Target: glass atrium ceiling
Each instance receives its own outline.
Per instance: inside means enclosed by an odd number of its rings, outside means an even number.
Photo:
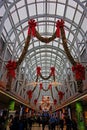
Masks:
[[[30,19],[34,19],[37,23],[37,25],[36,29],[40,34],[41,36],[46,37],[50,37],[55,32],[56,28],[56,21],[60,19],[63,19],[65,23],[64,27],[68,46],[71,54],[76,61],[81,61],[80,56],[83,52],[84,49],[87,48],[87,0],[0,0],[0,35],[4,40],[6,42],[6,46],[9,50],[12,56],[11,58],[14,60],[18,60],[23,50],[23,48],[25,44],[25,40],[27,36],[28,28],[28,22]],[[71,68],[71,65],[64,51],[62,44],[62,40],[61,38],[57,38],[49,43],[45,43],[40,41],[35,37],[32,37],[30,41],[28,50],[23,62],[20,66],[20,71],[18,73],[23,74],[24,78],[23,81],[28,80],[26,82],[30,83],[36,80],[36,70],[37,66],[41,66],[41,72],[44,77],[48,76],[50,72],[50,67],[55,67],[55,77],[57,82],[63,82],[66,77],[67,79],[67,74],[69,70],[68,68]],[[39,82],[43,82],[43,89],[39,95],[39,86],[37,86],[37,87],[33,93],[33,96],[31,102],[32,102],[39,96],[38,101],[41,101],[43,95],[44,96],[51,96],[49,100],[57,99],[57,103],[58,101],[58,95],[56,90],[55,87],[52,87],[52,93],[48,88],[48,84],[54,79],[50,78],[49,80],[42,80],[40,77]],[[26,91],[32,89],[34,89],[33,88],[32,84],[26,87],[24,83],[24,81],[22,86],[17,86],[16,88],[18,93],[27,99]],[[57,86],[57,89],[61,90],[65,92],[65,90],[63,86]],[[6,59],[6,56],[4,56],[4,60],[8,61],[10,57]],[[25,97],[23,91],[21,90],[25,89]],[[40,106],[38,105],[37,109]]]

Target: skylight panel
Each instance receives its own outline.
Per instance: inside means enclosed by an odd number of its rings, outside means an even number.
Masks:
[[[81,18],[81,13],[77,11],[75,17],[74,22],[75,20],[75,23],[79,24],[79,22]]]
[[[10,22],[8,18],[7,18],[4,25],[5,25],[6,31],[9,32],[9,31],[12,27]]]
[[[66,0],[58,0],[59,3],[66,3]],[[52,0],[52,1],[53,1],[54,0]]]
[[[55,8],[56,4],[52,3],[48,3],[47,6],[47,10],[48,8],[47,13],[50,14],[48,13],[52,14],[55,14]]]
[[[10,10],[11,13],[15,11],[16,9],[14,5]]]
[[[19,15],[20,19],[20,20],[25,19],[27,16],[26,8],[24,7],[19,9],[18,10]]]
[[[28,22],[24,22],[21,26],[23,27],[21,28],[26,28],[24,27],[28,26]]]
[[[10,39],[12,42],[15,38],[15,36],[14,31],[10,37]]]
[[[64,50],[63,46],[60,44],[59,47],[60,49]]]
[[[12,15],[11,15],[13,19],[15,25],[16,24],[19,22],[18,16],[16,10],[13,14],[12,12]]]
[[[38,14],[44,14],[45,13],[43,9],[43,3],[38,3],[37,6],[37,10]]]
[[[52,33],[51,32],[53,33],[53,29],[54,27],[50,25],[46,27],[48,28],[48,30],[47,28],[48,32]]]
[[[68,3],[69,5],[74,7],[75,8],[77,4],[74,0],[68,0]]]
[[[40,46],[42,45],[46,45],[45,44],[44,42],[40,42]]]
[[[34,0],[30,1],[32,0],[27,0],[28,5],[29,4],[32,2],[33,3],[36,1]]]
[[[33,47],[32,43],[30,46],[29,44],[29,49],[32,49]]]
[[[77,38],[78,36],[79,41],[82,41],[83,38],[81,34],[79,32],[78,34]]]
[[[24,39],[22,32],[19,36],[20,41],[21,43]]]
[[[43,30],[43,26],[39,26],[39,33],[43,33],[44,29]]]
[[[84,18],[81,28],[84,30],[85,33],[87,30],[87,18]]]
[[[25,4],[24,1],[25,0],[19,0],[21,1],[17,2],[16,6],[17,4],[17,8],[21,7]]]
[[[68,38],[72,43],[72,41],[74,37],[70,32],[69,38]]]
[[[66,17],[72,20],[74,15],[75,9],[71,8],[72,7],[67,6]]]
[[[78,5],[78,11],[79,9],[82,13],[83,12],[83,8],[82,7]]]
[[[29,14],[31,16],[36,15],[36,8],[35,4],[31,4],[33,5],[28,6]]]
[[[6,10],[5,9],[3,5],[0,9],[0,16],[3,16]]]
[[[39,43],[37,42],[35,42],[34,47],[40,46],[39,45]]]
[[[58,3],[57,10],[57,15],[63,16],[64,14],[65,5],[59,4]]]

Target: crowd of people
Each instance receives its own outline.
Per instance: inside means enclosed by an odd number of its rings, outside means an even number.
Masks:
[[[66,126],[66,130],[73,130],[77,130],[77,124],[75,120],[73,119],[71,120],[68,115],[66,118],[60,118],[54,114],[50,114],[47,112],[43,112],[42,114],[38,114],[36,117],[31,114],[28,115],[28,116],[25,114],[24,114],[20,117],[19,113],[17,112],[16,111],[14,118],[13,115],[10,115],[8,118],[7,115],[3,114],[0,118],[0,130],[32,130],[32,126],[34,123],[38,123],[38,126],[43,128],[41,129],[44,130],[45,130],[46,125],[48,128],[48,130],[56,130],[56,126],[57,128],[58,126],[59,130],[63,130],[63,129],[65,130],[64,127],[65,126]]]

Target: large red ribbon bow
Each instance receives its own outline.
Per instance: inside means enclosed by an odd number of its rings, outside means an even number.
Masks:
[[[28,31],[28,35],[30,35],[35,36],[36,34],[36,29],[35,28],[37,24],[35,21],[35,20],[32,19],[28,21],[29,26]]]
[[[85,80],[85,67],[80,64],[76,64],[75,66],[72,66],[72,70],[75,74],[75,79],[78,80]]]
[[[57,26],[56,32],[56,36],[59,37],[60,37],[60,28],[63,27],[64,27],[64,22],[61,18],[61,22],[59,19],[56,23],[56,28]]]
[[[14,61],[9,60],[6,66],[7,70],[7,77],[10,76],[12,76],[12,78],[15,78],[15,70],[17,66],[16,62]]]
[[[58,91],[59,99],[60,100],[62,100],[64,95],[65,94],[61,91]]]

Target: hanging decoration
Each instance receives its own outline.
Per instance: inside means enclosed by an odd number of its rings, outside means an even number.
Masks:
[[[41,71],[41,67],[38,66],[36,69],[37,73],[37,76],[40,76],[41,72],[39,71]]]
[[[36,98],[34,101],[35,106],[36,105],[38,100]]]
[[[55,67],[51,67],[50,70],[51,71],[48,77],[44,77],[41,72],[41,67],[39,65],[36,69],[37,75],[38,78],[39,76],[44,80],[48,80],[51,76],[55,76]]]
[[[67,43],[66,37],[65,34],[64,25],[64,21],[62,19],[57,21],[56,24],[56,28],[57,28],[53,35],[52,36],[48,38],[46,37],[42,37],[36,29],[37,23],[34,19],[30,19],[28,22],[29,25],[27,38],[26,39],[24,48],[21,55],[20,56],[18,60],[17,62],[16,60],[16,67],[17,69],[25,57],[26,54],[28,49],[30,40],[32,36],[34,36],[38,39],[43,42],[48,43],[52,41],[57,37],[60,37],[61,34],[62,43],[64,50],[69,60],[73,66],[76,66],[77,63],[72,56],[68,48]],[[43,77],[41,73],[40,74],[40,70],[37,71],[38,77],[39,75],[42,79],[47,80],[51,77],[52,74],[54,77],[54,72],[53,72],[47,77]],[[84,79],[79,80],[78,81],[76,76],[76,79],[78,88],[78,92],[80,88],[82,89],[83,85],[83,81],[82,80]],[[11,77],[7,80],[11,82],[10,83],[6,83],[8,84],[6,85],[11,87],[12,78]],[[14,77],[14,74],[11,75]],[[79,87],[80,85],[81,87]]]
[[[28,31],[28,35],[31,36],[31,35],[34,36],[36,35],[36,29],[35,28],[37,24],[34,19],[30,19],[28,23],[29,25]]]
[[[7,72],[7,79],[10,75],[12,78],[15,78],[15,70],[17,66],[15,61],[13,61],[9,60],[6,66]]]
[[[54,105],[58,104],[57,103],[57,100],[55,98],[54,100]]]
[[[53,76],[51,75],[55,76],[55,67],[51,67],[51,69],[50,67],[51,71],[50,75]]]
[[[85,67],[83,66],[79,63],[78,63],[74,66],[72,66],[72,70],[75,75],[75,79],[78,80],[85,80]]]
[[[15,78],[16,74],[15,75],[15,70],[17,67],[17,65],[15,61],[13,61],[9,60],[6,66],[7,72],[7,80],[6,89],[7,91],[11,90],[11,86],[13,78]]]
[[[42,83],[40,83],[40,90],[43,88]]]
[[[59,100],[61,101],[63,99],[64,93],[62,91],[58,91]]]
[[[32,97],[32,90],[28,90],[30,91],[27,91],[28,98],[31,99]]]
[[[56,23],[56,28],[57,26],[56,33],[56,37],[59,37],[60,38],[61,31],[60,28],[62,27],[63,29],[64,25],[64,22],[61,18],[61,22],[59,19]]]

